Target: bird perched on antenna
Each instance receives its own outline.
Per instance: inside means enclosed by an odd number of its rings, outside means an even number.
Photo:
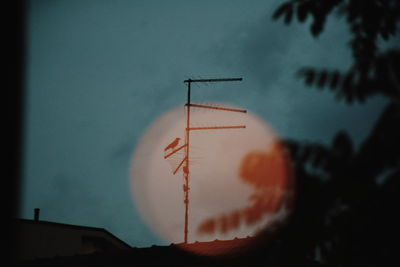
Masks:
[[[170,149],[173,149],[178,145],[180,138],[176,138],[175,140],[171,142],[168,146],[165,147],[164,151],[166,151]]]

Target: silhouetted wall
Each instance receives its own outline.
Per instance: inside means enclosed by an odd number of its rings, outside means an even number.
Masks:
[[[50,258],[58,256],[71,256],[79,254],[87,254],[95,252],[110,251],[120,249],[126,249],[131,247],[102,228],[97,228],[69,225],[42,221],[22,220],[16,220],[17,238],[17,254],[18,260],[29,260],[41,258]]]

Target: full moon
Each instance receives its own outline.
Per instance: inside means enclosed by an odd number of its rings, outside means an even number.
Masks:
[[[264,230],[274,223],[283,221],[289,213],[294,191],[294,183],[290,159],[278,136],[267,123],[250,112],[246,113],[191,107],[190,116],[190,128],[199,128],[190,132],[189,159],[190,173],[189,177],[188,228],[188,243],[251,237]],[[134,152],[131,163],[130,182],[134,203],[143,219],[159,237],[170,243],[182,243],[184,239],[185,213],[184,192],[184,168],[185,148],[177,149],[185,144],[186,107],[181,106],[162,115],[145,131]],[[240,128],[220,128],[210,129],[206,127],[231,126],[244,125]],[[216,104],[212,106],[228,106],[225,104]]]

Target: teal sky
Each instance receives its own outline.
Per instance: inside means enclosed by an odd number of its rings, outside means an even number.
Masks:
[[[279,0],[260,0],[159,1],[53,0],[32,0],[27,3],[26,35],[26,78],[23,173],[20,218],[32,218],[34,208],[41,208],[41,219],[51,221],[105,228],[132,246],[142,247],[162,243],[140,219],[132,202],[128,177],[131,156],[142,133],[162,113],[185,102],[186,90],[183,80],[189,78],[244,77],[241,83],[200,86],[193,86],[193,101],[222,101],[244,107],[266,120],[283,138],[328,143],[337,130],[346,129],[358,144],[366,136],[384,104],[383,99],[371,99],[364,105],[347,105],[337,102],[333,93],[306,88],[294,75],[295,71],[303,66],[348,68],[352,56],[346,45],[349,38],[345,24],[333,17],[328,22],[325,32],[317,39],[311,38],[307,26],[295,24],[288,26],[271,20],[271,15]]]

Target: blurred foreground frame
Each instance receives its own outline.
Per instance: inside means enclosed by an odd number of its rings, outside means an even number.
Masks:
[[[353,63],[348,70],[330,70],[305,67],[298,71],[298,76],[309,86],[321,89],[328,88],[336,95],[338,101],[344,101],[348,104],[355,102],[362,103],[372,96],[381,96],[387,99],[387,104],[368,136],[356,150],[348,134],[343,131],[337,132],[330,146],[290,140],[285,141],[295,163],[297,182],[297,196],[295,209],[288,225],[281,235],[281,239],[285,246],[283,253],[287,258],[287,266],[301,265],[306,258],[317,258],[319,263],[328,266],[390,266],[399,265],[397,240],[394,236],[400,226],[400,220],[395,214],[397,203],[400,203],[400,126],[400,53],[399,46],[382,52],[378,45],[378,40],[388,44],[399,38],[400,10],[400,1],[390,0],[294,0],[283,3],[273,14],[275,21],[281,18],[289,25],[296,16],[299,22],[304,22],[311,17],[310,32],[316,38],[323,32],[326,19],[335,13],[344,17],[351,33],[349,44],[353,57]]]
[[[121,262],[134,262],[140,265],[170,265],[181,266],[340,266],[399,266],[398,241],[395,234],[400,226],[400,220],[396,213],[397,203],[400,203],[400,84],[399,80],[400,66],[400,52],[399,48],[382,51],[378,48],[377,41],[390,42],[399,37],[400,11],[400,0],[295,0],[285,2],[273,13],[273,19],[283,19],[286,24],[290,24],[295,18],[301,23],[311,19],[310,30],[312,35],[316,37],[323,33],[324,24],[328,17],[335,13],[346,18],[347,24],[352,35],[349,44],[353,54],[353,63],[348,70],[332,70],[318,69],[308,66],[298,71],[298,75],[306,84],[320,89],[329,88],[339,101],[345,101],[349,104],[356,102],[362,103],[372,96],[381,96],[387,98],[387,104],[371,131],[359,147],[355,147],[354,143],[346,132],[340,130],[329,145],[291,140],[285,142],[294,162],[297,190],[295,205],[292,214],[285,227],[273,233],[269,232],[259,237],[263,243],[252,251],[245,251],[237,255],[229,255],[224,258],[211,258],[196,256],[169,246],[164,248],[155,246],[147,249],[133,249],[128,252],[120,252],[110,255],[104,254],[71,259],[58,259],[38,261],[36,266],[86,266],[91,265],[98,266],[117,265]]]

